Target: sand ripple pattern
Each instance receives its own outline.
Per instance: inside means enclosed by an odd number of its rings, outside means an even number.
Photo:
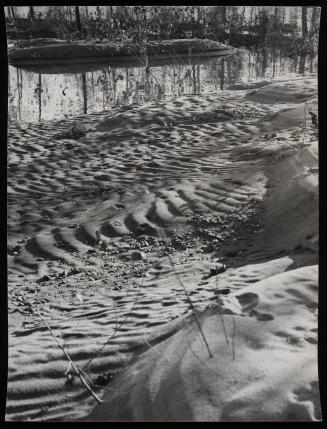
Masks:
[[[270,105],[244,98],[246,90],[219,94],[186,96],[164,102],[135,105],[106,112],[39,124],[23,124],[8,127],[8,249],[10,296],[22,293],[22,300],[30,300],[66,347],[73,361],[88,374],[94,384],[101,383],[101,375],[114,377],[139,354],[178,330],[183,322],[179,317],[189,312],[189,305],[176,274],[188,285],[188,292],[199,310],[218,301],[227,291],[245,287],[291,268],[293,261],[289,257],[227,270],[220,279],[206,276],[212,266],[207,257],[188,263],[188,257],[179,260],[174,270],[165,256],[161,258],[159,267],[148,263],[149,254],[140,271],[141,261],[118,280],[124,287],[117,287],[116,270],[122,272],[124,264],[119,253],[106,260],[97,257],[100,231],[101,242],[121,250],[126,237],[151,237],[160,240],[161,231],[170,228],[182,228],[187,220],[196,214],[211,214],[231,223],[265,197],[267,180],[265,173],[266,164],[280,157],[281,145],[276,136],[265,138],[277,130],[287,151],[298,143],[301,130],[295,127],[286,134],[276,121],[277,112],[293,108],[300,100],[288,100],[290,105]],[[20,319],[22,327],[18,329],[14,322],[19,315],[11,308],[7,416],[7,420],[71,420],[84,417],[94,405],[94,401],[76,377],[69,378],[69,362],[40,320]],[[55,138],[55,134],[66,131],[77,121],[82,122],[87,130],[86,135],[78,140]],[[75,269],[79,269],[62,283],[49,277],[47,284],[37,283],[41,276]],[[309,144],[313,134],[308,131],[304,142]],[[104,386],[93,387],[101,395]],[[98,279],[95,273],[102,271],[103,277]],[[231,311],[236,311],[231,301]]]

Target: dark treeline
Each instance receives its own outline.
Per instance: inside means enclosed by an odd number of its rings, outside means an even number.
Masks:
[[[55,37],[68,40],[97,38],[101,40],[132,41],[139,43],[149,40],[159,40],[177,38],[207,38],[215,40],[237,47],[255,48],[270,47],[277,48],[284,51],[288,55],[307,55],[314,56],[317,52],[320,12],[320,8],[307,6],[299,7],[218,6],[180,7],[146,7],[136,6],[130,7],[116,6],[88,7],[54,6],[45,8],[42,12],[31,6],[24,17],[19,15],[15,7],[6,7],[8,39],[25,39],[41,37]]]

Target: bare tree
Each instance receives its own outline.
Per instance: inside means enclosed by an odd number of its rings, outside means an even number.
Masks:
[[[33,21],[35,18],[35,13],[34,8],[35,7],[31,6],[29,8],[29,15],[28,13],[29,18]]]
[[[313,33],[319,28],[318,23],[319,19],[320,11],[318,7],[313,7],[312,10],[311,23],[310,28],[310,32]]]
[[[252,5],[250,8],[250,13],[249,22],[251,26],[253,22],[254,8]]]
[[[283,24],[285,22],[286,14],[286,7],[282,7],[281,10],[281,18]]]
[[[297,27],[298,27],[298,7],[290,7],[290,13],[289,22]]]
[[[299,72],[300,74],[304,74],[305,68],[305,64],[307,49],[308,30],[307,9],[309,9],[305,6],[303,6],[302,9],[301,21],[302,25],[302,48],[300,54],[299,68]]]
[[[12,14],[12,18],[16,18],[15,6],[10,6],[11,14]]]
[[[82,36],[82,28],[81,24],[80,15],[79,7],[77,6],[75,6],[75,14],[77,30],[78,30],[80,37]]]
[[[275,21],[276,20],[277,21],[279,17],[279,8],[277,5],[274,10]]]
[[[7,10],[8,16],[11,20],[12,16],[11,9],[8,5]]]
[[[222,6],[221,9],[221,18],[222,24],[224,28],[225,30],[226,28],[226,22],[227,12],[227,8],[226,6]]]
[[[74,21],[73,20],[71,6],[67,6],[68,13],[70,22]]]
[[[308,32],[307,12],[308,7],[306,6],[302,6],[302,37],[304,41],[307,38]]]

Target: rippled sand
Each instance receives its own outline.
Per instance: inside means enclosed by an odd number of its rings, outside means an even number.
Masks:
[[[290,80],[282,79],[215,94],[186,96],[163,102],[134,105],[106,112],[35,125],[24,123],[9,128],[8,152],[9,370],[7,420],[173,420],[318,420],[320,415],[317,368],[318,161],[316,132],[305,104],[316,113],[317,107],[317,76],[299,77]],[[61,343],[74,363],[84,370],[93,391],[106,402],[99,406],[73,371],[66,355],[54,338]],[[190,309],[190,299],[197,310],[213,355],[209,358]],[[87,132],[81,139],[57,138],[58,133],[67,132],[76,121],[85,125]]]

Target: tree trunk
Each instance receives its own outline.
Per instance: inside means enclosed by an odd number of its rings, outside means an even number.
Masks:
[[[69,19],[71,23],[73,20],[71,6],[68,6],[68,9]]]
[[[308,32],[307,13],[307,6],[302,6],[302,37],[304,41],[307,38]]]
[[[297,28],[298,26],[298,7],[291,7],[290,19],[290,23],[296,25]]]
[[[278,6],[276,6],[274,10],[274,15],[275,23],[277,26],[279,19],[280,11]]]
[[[221,21],[224,28],[226,31],[226,11],[227,7],[226,6],[222,6],[221,9]]]
[[[311,32],[314,32],[317,26],[319,19],[319,9],[315,7],[314,7],[312,11],[312,13],[310,29]]]
[[[286,7],[282,7],[282,17],[281,15],[282,22],[284,25],[286,14]]]
[[[241,26],[243,26],[245,21],[245,16],[246,6],[244,6],[243,9],[241,16]]]
[[[254,8],[252,5],[250,11],[249,24],[252,25],[253,21],[253,16]]]
[[[80,16],[79,7],[77,6],[75,6],[75,12],[76,22],[77,30],[79,33],[80,37],[82,37],[82,30]]]
[[[31,20],[34,20],[35,16],[34,7],[30,6],[29,9],[29,16]]]
[[[105,16],[106,20],[109,20],[110,16],[110,6],[105,6]]]

